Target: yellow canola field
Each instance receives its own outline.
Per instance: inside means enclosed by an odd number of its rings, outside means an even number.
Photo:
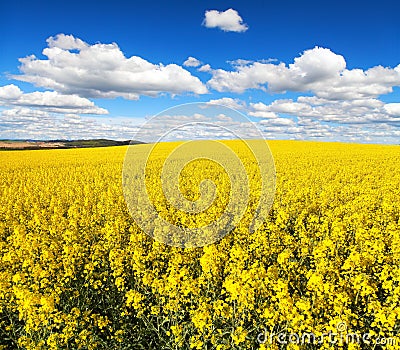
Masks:
[[[275,162],[277,175],[275,199],[266,222],[255,232],[248,231],[251,209],[233,231],[214,244],[199,248],[172,247],[156,241],[142,232],[128,213],[122,190],[122,170],[126,147],[87,149],[0,152],[0,349],[338,349],[400,349],[400,146],[367,145],[287,141],[269,142]],[[334,344],[326,339],[318,345],[296,343],[294,336],[285,345],[272,336],[281,332],[301,334],[307,331],[319,336],[330,332],[368,334],[369,343],[339,341]],[[188,198],[196,199],[199,181],[193,178],[205,174],[192,171],[180,185]],[[224,190],[219,189],[216,199],[225,204]],[[158,189],[149,189],[150,197],[156,200]],[[172,217],[173,209],[165,209],[164,217]],[[373,343],[387,339],[384,346]]]

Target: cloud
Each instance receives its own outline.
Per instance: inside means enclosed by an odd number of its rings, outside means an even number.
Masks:
[[[83,41],[82,40],[71,35],[60,34],[55,37],[50,37],[45,41],[47,42],[49,47],[52,48],[56,47],[57,48],[68,50],[82,50],[88,48],[88,44]]]
[[[12,75],[13,79],[28,82],[40,87],[51,89],[64,94],[74,94],[88,98],[110,98],[121,97],[132,100],[138,99],[141,95],[156,96],[162,93],[178,94],[187,93],[202,94],[207,93],[207,89],[201,81],[179,65],[173,64],[153,64],[138,56],[126,57],[116,43],[108,44],[97,43],[90,45],[71,35],[60,34],[55,37],[47,38],[48,47],[43,50],[43,54],[48,59],[40,59],[32,55],[20,59],[21,64],[20,69],[22,75]]]
[[[212,71],[211,66],[208,64],[204,64],[206,65],[203,65],[200,67],[198,69],[199,72],[208,72]]]
[[[242,59],[237,59],[235,60],[229,60],[226,62],[233,66],[242,66],[250,64],[256,62],[252,60]]]
[[[377,124],[372,128],[367,127],[361,128],[357,125],[335,125],[321,121],[309,118],[300,118],[296,121],[292,119],[280,117],[276,119],[269,119],[261,120],[257,125],[267,140],[283,139],[302,140],[335,141],[366,143],[398,143],[398,139],[400,135],[400,129],[388,124]]]
[[[341,101],[321,99],[314,96],[299,96],[296,101],[289,99],[278,99],[267,105],[261,102],[257,103],[251,103],[249,107],[249,115],[262,118],[272,118],[279,115],[287,115],[295,117],[310,118],[317,119],[323,121],[344,124],[370,124],[374,127],[375,123],[394,123],[400,125],[400,103],[392,103],[386,104],[380,100],[374,99],[346,100]]]
[[[243,23],[243,20],[236,10],[231,8],[225,11],[209,10],[205,12],[205,17],[203,23],[204,26],[208,28],[219,28],[224,31],[229,32],[244,32],[248,30],[247,24]]]
[[[260,121],[259,124],[263,125],[272,126],[293,126],[297,124],[291,119],[287,118],[282,118],[276,117],[278,118],[265,119]]]
[[[8,139],[65,139],[111,138],[112,139],[129,140],[134,135],[142,121],[134,118],[127,118],[115,117],[111,118],[99,117],[80,116],[76,114],[64,114],[56,113],[24,107],[14,107],[0,112],[0,139]]]
[[[275,93],[284,93],[288,91],[297,92],[310,92],[321,98],[333,100],[347,100],[373,98],[392,92],[394,86],[400,86],[400,65],[394,68],[376,66],[366,70],[358,69],[347,69],[344,57],[333,52],[326,48],[317,47],[305,51],[290,64],[280,63],[276,64],[269,62],[254,62],[248,63],[244,61],[239,64],[235,61],[232,71],[220,69],[211,70],[212,77],[208,82],[208,86],[220,92],[225,91],[241,93],[249,89],[258,89]]]
[[[184,66],[189,67],[197,67],[201,65],[203,63],[197,59],[193,57],[189,56],[187,60],[183,63]]]
[[[250,107],[248,113],[248,115],[255,117],[269,119],[273,119],[278,117],[278,115],[270,110],[270,107],[261,102],[257,102],[259,103],[250,103]]]
[[[23,106],[40,108],[43,110],[61,113],[95,114],[108,114],[108,111],[95,105],[94,102],[76,95],[65,95],[52,91],[25,93],[18,87],[13,84],[0,87],[0,105],[9,106]]]
[[[1,86],[0,89],[0,100],[11,100],[20,98],[22,95],[23,94],[19,87],[13,84],[9,84],[11,85]]]
[[[389,103],[384,106],[384,107],[386,111],[389,115],[400,117],[400,103]]]
[[[255,62],[264,63],[269,63],[278,61],[279,60],[272,58],[268,58],[270,59],[264,59],[256,60],[241,59],[229,60],[226,62],[233,66],[243,66],[251,64]]]
[[[211,101],[206,102],[206,105],[211,106],[218,106],[220,105],[225,106],[231,108],[235,110],[242,110],[246,108],[246,104],[245,102],[240,100],[241,99],[236,99],[225,97],[224,98],[209,100]]]
[[[334,53],[328,49],[319,47],[315,47],[314,49],[304,51],[300,57],[296,57],[293,64],[289,64],[289,69],[294,77],[301,78],[301,84],[312,83],[316,81],[322,81],[327,79],[336,77],[338,73],[344,71],[346,67],[346,62],[343,56]]]
[[[303,115],[303,114],[307,116],[312,110],[311,106],[305,103],[297,102],[292,101],[294,100],[288,99],[283,99],[281,100],[276,100],[266,107],[266,109],[268,109],[272,112],[276,113],[280,113],[294,115]]]
[[[310,96],[299,96],[296,100],[290,99],[278,99],[268,104],[261,102],[247,104],[239,99],[223,98],[216,100],[210,100],[207,105],[236,104],[241,107],[242,112],[249,116],[259,118],[254,121],[266,139],[287,139],[337,141],[393,143],[397,143],[400,135],[400,103],[385,103],[377,99],[339,100],[331,100]]]

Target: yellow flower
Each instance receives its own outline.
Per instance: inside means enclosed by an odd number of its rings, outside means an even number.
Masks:
[[[125,294],[126,298],[126,304],[129,308],[131,306],[135,309],[139,309],[141,306],[141,301],[143,300],[143,296],[138,292],[134,290],[130,290]]]
[[[244,342],[246,339],[248,332],[245,330],[240,326],[241,327],[237,327],[232,335],[232,339],[236,346]]]

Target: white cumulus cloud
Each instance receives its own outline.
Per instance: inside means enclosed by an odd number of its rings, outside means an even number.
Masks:
[[[236,99],[225,97],[224,98],[209,100],[211,101],[206,102],[206,105],[211,106],[225,106],[231,108],[235,110],[242,110],[246,108],[246,104],[245,102],[240,100],[241,99]]]
[[[388,114],[393,115],[391,116],[396,116],[400,117],[400,103],[389,103],[384,106],[384,107]]]
[[[201,65],[203,63],[197,59],[193,57],[189,56],[187,60],[183,63],[184,66],[189,67],[197,67]]]
[[[212,70],[210,65],[208,64],[204,64],[206,65],[203,65],[200,67],[198,69],[199,72],[211,72]]]
[[[224,31],[229,32],[244,32],[248,30],[248,25],[244,23],[242,18],[236,10],[231,8],[225,11],[209,10],[205,12],[205,17],[203,23],[204,26],[208,28],[219,28]]]
[[[317,47],[305,51],[290,64],[265,62],[254,62],[233,65],[233,70],[215,69],[211,71],[212,77],[208,82],[209,87],[218,91],[225,91],[241,93],[249,89],[259,89],[276,93],[283,93],[288,91],[301,92],[310,92],[321,98],[336,100],[348,100],[368,98],[374,98],[392,92],[394,86],[400,86],[400,65],[394,68],[376,66],[366,70],[358,69],[347,69],[344,57],[333,52],[326,48]]]
[[[108,114],[108,111],[95,105],[94,102],[82,97],[75,95],[66,95],[53,91],[25,93],[17,86],[13,84],[0,87],[0,105],[9,106],[22,106],[38,108],[43,110],[61,113],[95,114]]]
[[[76,38],[72,35],[58,34],[60,35],[58,35],[54,37],[50,37],[45,41],[47,42],[49,47],[51,48],[55,47],[67,50],[75,49],[80,50],[88,48],[88,44],[78,38]]]
[[[64,94],[74,94],[89,98],[111,98],[120,97],[133,100],[138,99],[140,95],[156,96],[162,93],[178,94],[187,93],[202,94],[207,93],[207,88],[199,79],[177,64],[154,64],[138,56],[126,57],[116,43],[106,44],[98,43],[90,45],[71,35],[60,34],[47,40],[48,46],[42,53],[48,59],[40,59],[32,55],[20,59],[21,64],[20,69],[22,74],[11,76],[17,80],[28,82],[40,87],[51,89]]]
[[[312,118],[318,120],[343,124],[369,124],[374,128],[377,123],[385,124],[386,123],[400,125],[400,103],[392,103],[386,104],[378,99],[344,100],[329,100],[307,96],[299,96],[296,101],[289,99],[278,99],[267,105],[261,102],[257,103],[250,103],[249,110],[249,115],[262,118],[272,118],[278,115],[286,115],[303,118]]]

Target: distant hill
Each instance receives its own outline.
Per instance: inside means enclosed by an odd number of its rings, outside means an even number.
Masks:
[[[90,139],[86,140],[0,140],[0,150],[26,150],[49,149],[58,149],[81,148],[105,147],[116,146],[120,146],[132,144],[141,144],[144,142],[136,141],[120,141],[105,139]]]

